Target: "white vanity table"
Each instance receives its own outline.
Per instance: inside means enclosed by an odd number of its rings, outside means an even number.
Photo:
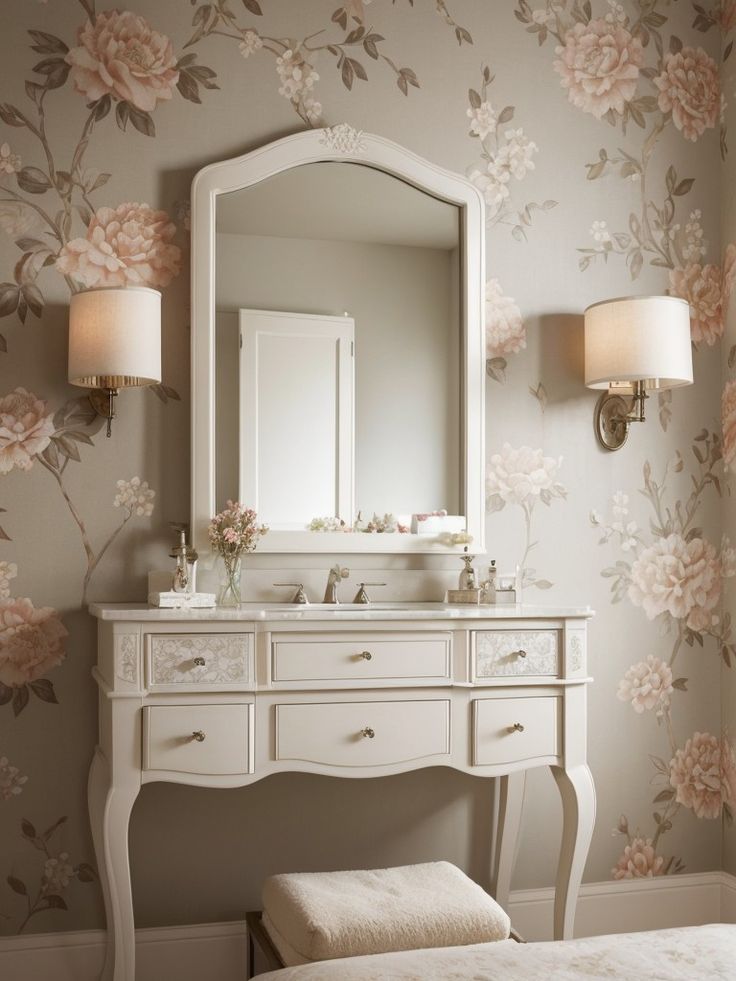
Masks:
[[[355,778],[377,777],[432,766],[446,766],[477,775],[501,778],[494,846],[493,887],[502,904],[508,897],[523,791],[517,776],[532,767],[550,766],[560,790],[564,820],[555,898],[554,931],[557,938],[571,937],[577,895],[596,814],[594,788],[586,760],[586,626],[591,610],[547,607],[461,608],[429,603],[361,610],[331,610],[246,604],[239,610],[175,611],[132,605],[92,605],[91,611],[99,620],[99,661],[94,673],[99,689],[99,740],[90,775],[89,798],[94,841],[108,920],[109,942],[105,979],[135,981],[135,943],[127,831],[132,807],[143,783],[165,781],[217,788],[245,786],[276,772],[297,771]]]
[[[408,570],[420,580],[412,596],[441,596],[463,545],[449,534],[421,535],[419,520],[447,518],[481,556],[485,550],[485,263],[483,194],[472,183],[379,136],[362,133],[344,125],[297,134],[199,171],[192,189],[192,409],[191,534],[200,555],[208,551],[207,523],[229,498],[238,498],[271,527],[257,551],[282,554],[279,582],[302,578],[310,555],[315,568],[327,568],[326,556],[369,556],[366,577],[386,581],[386,596],[399,595],[394,570]],[[130,812],[143,783],[167,781],[212,788],[239,787],[288,770],[364,779],[440,765],[498,780],[491,885],[501,904],[507,901],[523,796],[523,773],[531,767],[550,766],[561,792],[564,822],[554,913],[555,937],[571,937],[576,899],[593,827],[596,799],[586,760],[586,609],[525,606],[448,607],[440,603],[375,604],[359,608],[245,604],[235,610],[160,610],[141,605],[93,605],[99,624],[99,742],[89,778],[90,815],[110,934],[105,979],[134,981],[135,943],[128,842]],[[422,571],[423,555],[456,557],[430,573]]]

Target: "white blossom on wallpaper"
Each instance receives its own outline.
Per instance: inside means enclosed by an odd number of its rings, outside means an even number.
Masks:
[[[0,756],[0,800],[7,801],[21,794],[24,786],[28,780],[28,776],[21,773],[18,767],[11,764],[7,756]]]
[[[640,209],[630,213],[627,228],[609,229],[608,220],[597,215],[590,229],[595,244],[580,248],[580,270],[615,256],[625,260],[632,280],[638,279],[645,262],[669,271],[669,292],[690,302],[692,341],[712,346],[723,333],[720,264],[706,262],[707,244],[703,241],[700,212],[690,206],[684,217],[680,199],[687,197],[695,184],[693,178],[679,176],[673,163],[667,167],[664,185],[653,184],[650,163],[664,131],[672,125],[686,141],[695,142],[719,124],[721,101],[718,64],[703,48],[686,44],[675,34],[666,35],[668,4],[652,0],[633,0],[631,15],[621,3],[613,2],[599,6],[602,15],[594,16],[592,4],[573,0],[547,0],[543,7],[533,8],[527,0],[519,0],[515,16],[542,45],[552,38],[556,43],[553,67],[572,106],[606,122],[626,135],[633,125],[643,130],[640,152],[632,153],[620,147],[614,152],[601,148],[595,161],[587,164],[587,180],[598,180],[613,173],[638,187]]]
[[[526,237],[526,230],[531,226],[535,212],[552,210],[558,203],[550,198],[541,204],[530,202],[520,206],[515,203],[519,183],[535,168],[535,158],[539,150],[537,144],[527,136],[522,127],[510,125],[514,119],[515,107],[509,104],[499,110],[491,102],[490,89],[495,77],[488,66],[483,66],[479,91],[471,87],[468,92],[469,104],[466,114],[469,120],[469,136],[479,142],[479,160],[467,168],[467,177],[482,191],[486,205],[486,217],[489,227],[504,225],[511,227],[513,237],[522,242]]]
[[[591,523],[601,534],[599,544],[617,547],[623,555],[601,573],[610,580],[613,603],[628,600],[650,620],[659,619],[670,638],[671,652],[667,660],[651,653],[628,668],[618,686],[617,696],[639,716],[654,713],[665,748],[664,755],[649,754],[655,771],[652,782],[655,789],[652,835],[631,831],[627,817],[622,815],[617,830],[628,841],[612,872],[614,879],[658,875],[682,870],[682,859],[662,853],[661,837],[669,831],[682,808],[691,810],[698,818],[714,819],[724,814],[730,821],[736,802],[736,763],[727,737],[704,732],[684,733],[676,726],[679,700],[688,690],[688,679],[674,671],[686,649],[713,647],[727,666],[731,666],[736,650],[730,614],[722,610],[722,580],[736,576],[736,552],[726,538],[714,545],[697,525],[706,494],[720,496],[722,453],[719,436],[704,430],[695,437],[691,450],[697,464],[690,474],[690,494],[682,499],[671,486],[686,467],[679,451],[659,478],[654,476],[649,462],[644,464],[642,494],[648,505],[648,527],[643,529],[633,517],[629,495],[621,490],[614,495],[608,519],[592,511]]]
[[[243,0],[244,14],[238,4],[220,0],[217,4],[193,1],[192,34],[186,48],[208,37],[223,37],[236,42],[241,55],[246,60],[266,57],[275,59],[277,94],[288,100],[295,112],[307,126],[323,126],[323,106],[317,97],[317,84],[320,80],[317,64],[330,58],[343,84],[350,92],[356,82],[367,82],[369,78],[367,66],[374,62],[392,75],[399,90],[406,96],[411,88],[419,88],[420,84],[414,69],[399,64],[387,51],[386,37],[375,31],[366,17],[378,12],[379,1],[370,8],[371,0],[349,0],[333,12],[328,25],[318,25],[305,37],[274,37],[262,30],[255,19],[264,16],[265,0]],[[453,18],[447,0],[434,0],[433,5],[445,23],[451,27],[459,45],[473,43],[471,34]],[[334,32],[335,26],[343,32],[339,37],[326,36],[328,29]]]
[[[486,366],[489,377],[496,381],[504,381],[507,364],[506,355],[515,354],[526,348],[526,328],[519,308],[513,298],[504,294],[498,279],[492,278],[486,282],[485,308]]]
[[[527,446],[516,448],[505,442],[500,451],[492,454],[487,464],[486,477],[486,509],[492,513],[503,509],[507,504],[519,507],[524,515],[525,547],[518,565],[522,574],[522,585],[546,590],[554,584],[548,580],[537,577],[536,570],[527,565],[531,553],[537,544],[532,533],[534,511],[539,503],[549,506],[557,499],[566,499],[567,490],[557,479],[563,459],[545,456],[542,449],[533,449]]]
[[[39,879],[35,886],[28,885],[25,880],[14,874],[7,875],[6,883],[18,899],[22,909],[18,916],[17,933],[22,933],[33,917],[48,910],[66,911],[68,907],[64,894],[72,882],[89,883],[96,880],[95,870],[87,863],[83,862],[75,864],[67,851],[55,849],[53,840],[68,818],[64,815],[42,832],[38,832],[32,823],[24,818],[21,822],[21,838],[39,854]]]

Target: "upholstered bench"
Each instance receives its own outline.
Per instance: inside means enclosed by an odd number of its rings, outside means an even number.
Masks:
[[[333,959],[397,951],[470,945],[508,939],[512,932],[507,914],[485,891],[451,863],[441,862],[379,870],[286,874],[269,877],[263,885],[263,914],[247,914],[252,972],[256,945],[267,970]]]

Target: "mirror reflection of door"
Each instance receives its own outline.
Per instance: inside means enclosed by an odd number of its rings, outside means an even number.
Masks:
[[[218,508],[235,496],[255,507],[272,529],[306,530],[312,520],[338,517],[350,525],[360,511],[364,520],[375,514],[402,516],[445,509],[449,514],[462,514],[464,439],[461,407],[463,342],[460,291],[463,273],[459,208],[377,168],[349,162],[320,162],[294,167],[245,188],[218,196],[216,230],[216,497]],[[256,379],[260,407],[250,402],[257,419],[240,413],[238,365],[239,310],[286,311],[341,321],[346,310],[354,320],[352,494],[340,490],[347,471],[336,443],[326,444],[326,432],[336,433],[328,411],[335,412],[336,361],[329,381],[317,351],[321,343],[296,333],[270,336],[258,369],[268,373],[268,381]],[[322,370],[326,392],[308,391]],[[311,350],[309,373],[301,364],[305,346]],[[314,419],[304,410],[307,401],[314,403]]]
[[[240,500],[250,502],[267,525],[282,529],[303,529],[317,515],[349,518],[354,509],[353,492],[353,375],[354,323],[351,318],[241,309],[239,313],[240,339],[239,403],[240,435]]]

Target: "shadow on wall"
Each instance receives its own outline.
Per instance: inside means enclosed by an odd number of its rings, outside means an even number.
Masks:
[[[544,386],[551,404],[574,400],[579,401],[586,392],[584,385],[584,318],[581,314],[566,313],[544,314],[539,318],[537,334],[540,345],[540,356],[539,360],[540,380]]]

